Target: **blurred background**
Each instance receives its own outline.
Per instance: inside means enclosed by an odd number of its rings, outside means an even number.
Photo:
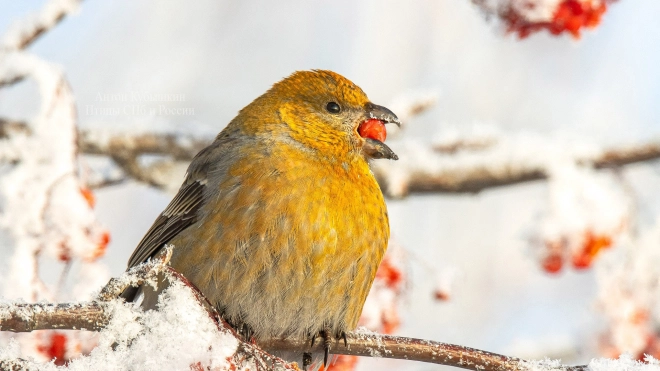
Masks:
[[[647,141],[660,135],[660,48],[659,2],[623,0],[611,4],[597,28],[583,32],[580,39],[541,31],[523,39],[505,31],[506,26],[469,0],[369,1],[121,1],[85,0],[77,11],[31,46],[29,52],[62,67],[75,97],[80,127],[143,131],[171,129],[181,132],[218,133],[243,106],[295,70],[328,69],[344,75],[363,88],[372,101],[385,106],[417,91],[435,96],[435,105],[409,120],[390,146],[397,152],[397,142],[425,146],[448,130],[468,130],[481,125],[496,128],[503,137],[523,132],[549,138],[583,139],[604,146]],[[542,180],[486,190],[477,194],[428,193],[388,199],[393,242],[404,250],[405,289],[399,306],[400,325],[394,334],[449,342],[524,358],[554,357],[569,363],[579,363],[604,354],[598,340],[610,325],[597,304],[599,287],[596,269],[576,270],[568,268],[552,275],[544,271],[531,237],[548,203],[548,183]],[[96,215],[112,237],[102,260],[112,277],[121,274],[134,247],[173,194],[132,180],[96,190]],[[660,169],[657,163],[646,162],[624,167],[626,182],[638,199],[635,217],[640,227],[653,225],[660,212]],[[31,80],[0,90],[0,116],[29,120],[39,111],[38,86]],[[162,103],[169,108],[186,108],[186,114],[126,112],[108,114],[109,110],[126,104],[107,97],[138,92],[142,94],[177,94],[183,100]],[[43,7],[44,1],[0,1],[0,30],[6,30],[13,21]],[[441,366],[392,360],[360,359],[357,370],[441,370]],[[13,246],[0,246],[0,272],[7,271]],[[145,107],[159,110],[161,103],[147,102]],[[439,284],[448,297],[436,298]],[[43,274],[56,280],[60,272]]]

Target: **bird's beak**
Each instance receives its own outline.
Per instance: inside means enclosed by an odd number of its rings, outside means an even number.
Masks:
[[[363,147],[363,153],[368,157],[374,159],[379,159],[384,158],[394,160],[398,160],[398,156],[384,143],[378,139],[366,137]],[[400,127],[401,123],[396,115],[392,111],[385,107],[374,104],[370,102],[365,105],[365,108],[367,119],[375,119],[381,121],[385,124],[392,123]]]
[[[400,127],[401,123],[396,115],[392,111],[385,107],[377,105],[370,102],[365,105],[365,109],[369,117],[370,118],[377,119],[382,121],[386,123],[393,123]]]

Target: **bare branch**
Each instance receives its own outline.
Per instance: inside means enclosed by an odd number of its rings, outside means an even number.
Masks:
[[[155,133],[139,134],[115,133],[101,133],[89,130],[82,130],[79,136],[79,147],[81,152],[86,154],[103,155],[110,157],[124,172],[129,177],[161,189],[167,187],[164,175],[171,172],[177,161],[189,161],[202,149],[211,143],[212,139],[195,136],[170,133],[159,134]],[[143,155],[161,155],[168,157],[146,166],[140,164],[139,159]],[[127,179],[125,177],[115,179],[108,179],[96,184],[90,184],[90,188],[98,188],[111,184],[117,184]]]
[[[9,137],[14,135],[21,134],[30,135],[32,131],[29,126],[25,122],[6,119],[0,117],[0,139]]]
[[[478,151],[487,149],[495,144],[496,140],[493,138],[477,138],[473,140],[462,139],[448,143],[439,143],[432,146],[433,150],[437,152],[449,154],[453,154],[458,152],[467,150],[470,151]]]
[[[0,76],[0,88],[3,87],[12,85],[22,81],[25,79],[25,76]]]
[[[129,177],[157,188],[165,188],[166,184],[160,180],[158,176],[164,172],[166,172],[174,166],[174,162],[166,160],[158,162],[149,166],[142,166],[139,164],[138,157],[133,153],[127,152],[123,153],[119,151],[113,151],[113,153],[110,157]],[[90,185],[91,188],[99,188],[97,184]],[[110,180],[110,183],[114,183],[118,180]]]
[[[93,302],[91,303],[55,304],[14,304],[7,308],[0,307],[0,331],[23,332],[29,332],[39,330],[66,329],[98,331],[104,328],[109,323],[109,315],[99,303]]]
[[[603,151],[602,156],[596,159],[592,163],[595,168],[601,168],[618,167],[630,164],[660,159],[660,141],[656,141],[649,143],[634,145],[618,148],[614,148]]]

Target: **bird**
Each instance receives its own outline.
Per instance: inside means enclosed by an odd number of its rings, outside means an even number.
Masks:
[[[327,361],[331,339],[345,338],[346,332],[355,329],[365,301],[389,241],[389,220],[384,197],[371,169],[371,161],[378,159],[399,159],[384,142],[386,135],[385,124],[401,124],[392,110],[372,103],[362,89],[340,74],[325,70],[296,71],[276,84],[241,110],[210,144],[193,158],[178,193],[151,226],[130,257],[128,267],[139,265],[160,253],[166,245],[174,246],[169,265],[196,286],[227,322],[253,340],[292,337],[315,339],[318,334],[326,340],[324,365]],[[158,289],[129,287],[121,296],[132,302],[142,293],[142,307],[153,308],[165,283],[160,282]],[[303,366],[311,362],[307,352],[303,357]]]

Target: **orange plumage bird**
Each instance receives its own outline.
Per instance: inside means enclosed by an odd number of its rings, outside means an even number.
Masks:
[[[396,115],[386,108],[371,103],[360,88],[339,74],[329,71],[314,70],[297,72],[279,82],[243,109],[216,138],[213,143],[196,155],[189,167],[185,180],[178,193],[148,231],[131,256],[128,265],[132,267],[159,253],[165,244],[174,244],[170,265],[193,283],[232,325],[258,339],[293,336],[308,337],[320,334],[337,338],[356,327],[366,298],[388,243],[389,233],[388,215],[382,193],[369,167],[369,160],[376,158],[398,159],[380,139],[385,139],[385,123],[399,123]],[[144,287],[143,306],[154,307],[157,292]],[[132,288],[123,293],[124,297],[133,301],[138,290]]]

